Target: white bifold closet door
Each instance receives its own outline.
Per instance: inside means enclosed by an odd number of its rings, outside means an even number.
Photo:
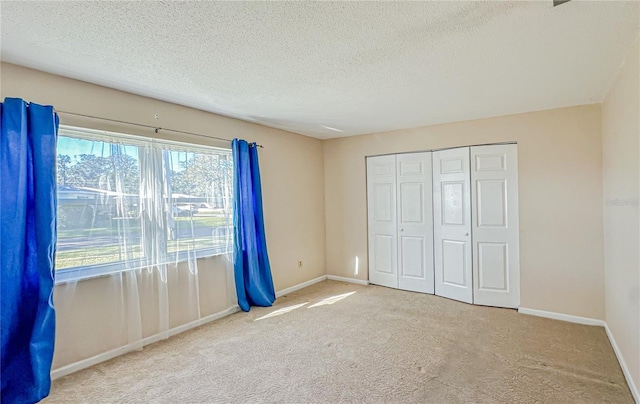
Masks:
[[[432,187],[431,152],[402,154],[393,156],[382,156],[367,158],[369,237],[369,281],[374,284],[425,293],[434,293],[433,259]]]
[[[398,265],[399,289],[434,294],[433,253],[432,193],[432,157],[430,152],[414,153],[396,155],[398,226],[398,252],[399,256]]]
[[[368,228],[369,250],[369,281],[373,284],[438,295],[469,303],[502,307],[517,308],[520,300],[519,281],[519,256],[517,146],[513,144],[464,147],[430,152],[400,154],[367,158]]]
[[[396,156],[390,155],[367,158],[368,229],[369,249],[368,259],[369,263],[369,283],[395,288],[398,288],[397,263],[397,235],[396,188],[397,184],[396,173]]]
[[[437,151],[433,152],[433,188],[434,246],[435,294],[441,296],[473,304],[472,252],[471,235],[471,209],[469,155],[469,147],[460,148]]]
[[[519,257],[517,148],[515,144],[505,145],[475,146],[471,148],[472,217],[474,304],[513,308],[518,308],[520,299],[519,286]]]

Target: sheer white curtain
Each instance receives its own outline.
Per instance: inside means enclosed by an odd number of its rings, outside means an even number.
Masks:
[[[232,162],[229,150],[154,140],[116,134],[62,127],[58,147],[58,238],[56,264],[57,287],[54,297],[59,319],[57,349],[54,369],[114,349],[125,347],[132,349],[141,348],[144,343],[168,337],[172,329],[227,310],[236,304],[230,259],[233,246],[231,226]]]

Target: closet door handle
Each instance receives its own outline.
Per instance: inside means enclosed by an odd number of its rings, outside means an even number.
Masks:
[[[469,236],[469,233],[465,233],[465,236]]]

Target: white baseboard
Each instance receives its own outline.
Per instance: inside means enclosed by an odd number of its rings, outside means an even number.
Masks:
[[[367,285],[370,283],[366,280],[362,280],[353,278],[337,276],[333,275],[327,275],[327,279],[329,280],[345,282],[363,285]]]
[[[602,320],[591,318],[577,316],[559,313],[540,310],[525,308],[521,307],[517,309],[519,313],[541,317],[564,321],[585,325],[600,326],[604,327],[606,323]]]
[[[237,304],[233,306],[228,308],[227,309],[199,319],[183,325],[173,328],[168,331],[168,337],[170,337],[186,331],[200,326],[227,316],[235,313],[241,310]]]
[[[106,361],[135,350],[150,344],[216,320],[239,311],[239,306],[236,305],[222,311],[171,329],[166,332],[147,337],[138,342],[130,344],[110,350],[94,356],[56,369],[51,372],[52,381],[78,371]]]
[[[607,324],[605,323],[604,327],[607,335],[621,367],[626,380],[633,397],[636,403],[640,404],[640,393],[637,386],[635,384],[631,374],[621,353],[616,343],[612,333]]]
[[[131,345],[126,345],[97,355],[68,365],[66,365],[51,371],[51,379],[54,380],[63,377],[67,375],[89,367],[135,350],[135,348]]]
[[[333,275],[324,275],[313,279],[276,292],[276,297],[280,297],[284,295],[288,294],[328,279],[328,280],[339,281],[357,284],[366,285],[370,283],[365,280],[361,280],[353,278],[337,276]]]
[[[327,279],[327,275],[324,275],[313,279],[288,288],[286,288],[276,292],[276,297],[280,297],[285,295],[296,291],[312,285],[319,282],[323,281]]]

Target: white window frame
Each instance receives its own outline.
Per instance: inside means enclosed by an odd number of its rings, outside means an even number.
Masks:
[[[231,147],[219,147],[183,142],[166,140],[121,133],[64,125],[59,125],[58,136],[63,136],[93,141],[100,141],[112,143],[125,143],[130,145],[143,147],[150,145],[162,146],[163,150],[174,150],[198,153],[204,153],[208,150],[231,154]],[[138,259],[128,261],[129,265],[125,265],[125,261],[118,261],[106,263],[65,268],[55,270],[55,284],[61,284],[109,275],[117,273],[147,268],[147,260],[144,256]],[[174,263],[186,262],[189,258],[203,258],[229,254],[233,251],[223,246],[189,251],[182,251],[178,253],[176,259],[170,262]],[[233,232],[233,226],[229,225],[226,231]]]

